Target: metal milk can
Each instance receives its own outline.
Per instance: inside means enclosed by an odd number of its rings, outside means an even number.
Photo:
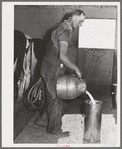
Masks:
[[[83,101],[85,102],[85,109],[84,114],[85,112],[84,127],[84,136],[83,140],[87,142],[88,143],[100,143],[101,139],[101,127],[102,111],[102,106],[103,102],[101,101],[95,100],[95,104],[92,104],[90,100]]]

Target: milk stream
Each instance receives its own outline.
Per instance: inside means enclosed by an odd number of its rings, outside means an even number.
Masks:
[[[86,90],[86,94],[88,95],[91,100],[92,104],[96,104],[94,99],[92,95]]]

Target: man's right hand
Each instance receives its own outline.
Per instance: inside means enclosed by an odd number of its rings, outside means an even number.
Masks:
[[[81,79],[82,75],[81,71],[78,69],[75,71],[78,78]]]

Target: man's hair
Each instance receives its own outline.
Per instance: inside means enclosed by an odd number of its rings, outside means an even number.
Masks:
[[[67,20],[71,17],[75,15],[81,16],[79,15],[83,14],[85,17],[85,13],[81,10],[77,9],[78,10],[75,10],[71,12],[65,14],[62,20],[62,22],[65,20]]]
[[[82,13],[85,17],[85,13],[81,10],[78,9],[72,12],[71,13],[72,17],[74,15],[76,15],[80,16]]]

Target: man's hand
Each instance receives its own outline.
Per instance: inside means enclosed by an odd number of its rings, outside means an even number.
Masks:
[[[81,79],[82,75],[81,71],[78,69],[75,71],[78,78]]]

